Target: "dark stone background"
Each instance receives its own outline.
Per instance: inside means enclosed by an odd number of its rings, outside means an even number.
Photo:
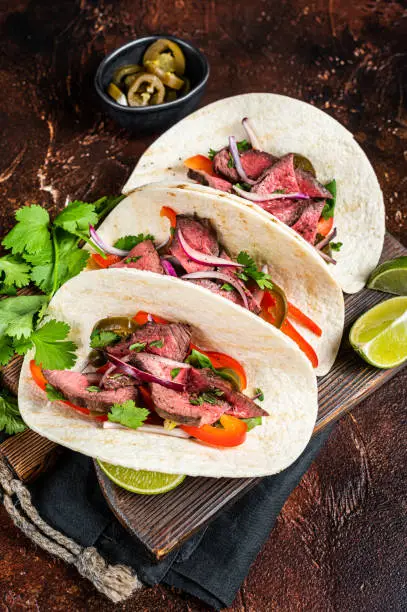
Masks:
[[[54,211],[62,206],[67,196],[87,199],[118,191],[137,160],[154,137],[140,139],[120,130],[100,113],[93,91],[93,75],[104,54],[140,34],[167,32],[190,39],[207,54],[212,71],[204,103],[233,94],[255,91],[284,93],[308,101],[336,117],[354,133],[375,167],[385,196],[388,229],[407,245],[407,149],[407,10],[402,0],[280,0],[241,2],[164,0],[103,2],[56,0],[0,0],[0,215],[1,235],[13,225],[13,212],[23,203],[38,202]],[[347,417],[342,418],[320,456],[285,505],[276,526],[237,596],[232,611],[390,611],[406,609],[406,555],[405,404],[407,392],[407,371],[403,372]],[[0,511],[0,610],[104,611],[109,610],[207,610],[198,601],[162,587],[144,590],[124,606],[113,606],[73,570],[34,546],[12,525],[2,507]]]

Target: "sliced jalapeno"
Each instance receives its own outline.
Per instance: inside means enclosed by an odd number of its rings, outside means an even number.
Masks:
[[[316,178],[316,173],[314,168],[310,160],[304,156],[303,156],[299,154],[294,154],[294,158],[293,163],[294,163],[294,167],[310,173],[311,174]]]
[[[158,62],[154,61],[146,61],[144,63],[146,70],[150,73],[155,75],[161,80],[164,85],[172,89],[179,90],[184,86],[184,81],[175,74],[171,72],[166,72],[159,66]]]
[[[128,64],[130,65],[125,65],[118,68],[115,71],[112,78],[113,83],[119,87],[121,87],[124,81],[126,76],[137,74],[143,70],[141,66],[137,64]]]
[[[157,76],[152,74],[142,73],[135,80],[131,85],[127,94],[127,98],[129,105],[133,107],[138,106],[144,106],[161,104],[164,100],[165,92],[165,88],[162,82]]]
[[[173,68],[169,70],[171,72],[175,72],[178,76],[182,76],[185,71],[185,58],[181,49],[177,43],[167,39],[158,39],[147,49],[144,55],[143,60],[144,66],[147,61],[154,61],[160,66],[160,61],[169,62],[168,58],[160,60],[159,55],[169,55],[168,50],[174,59]],[[163,67],[164,71],[168,71],[165,67]]]

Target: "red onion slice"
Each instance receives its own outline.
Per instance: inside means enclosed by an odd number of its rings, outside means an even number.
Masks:
[[[100,379],[99,387],[103,387],[105,381],[111,373],[115,370],[116,366],[112,364],[109,364],[108,368],[106,370],[103,375],[101,381]]]
[[[329,242],[335,238],[337,234],[337,230],[335,227],[327,236],[315,245],[315,248],[319,250],[323,249],[323,248],[329,244]]]
[[[311,198],[307,195],[301,192],[293,193],[281,193],[263,194],[259,194],[246,191],[240,188],[233,184],[233,190],[239,195],[244,198],[254,202],[260,202],[273,200],[280,199],[294,199],[307,200]]]
[[[214,266],[241,267],[245,267],[241,264],[215,256],[202,253],[192,248],[185,239],[180,229],[178,229],[177,234],[178,239],[181,246],[184,251],[189,258],[194,262]]]
[[[171,380],[162,379],[127,363],[118,358],[113,355],[109,355],[109,360],[124,372],[130,376],[140,381],[144,381],[152,383],[156,383],[164,387],[178,391],[182,391],[185,389],[185,385],[176,382]]]
[[[220,272],[212,271],[208,271],[206,272],[196,272],[187,274],[182,276],[181,278],[187,280],[196,280],[204,278],[213,278],[221,280],[226,283],[230,284],[239,294],[243,301],[245,309],[249,309],[247,297],[244,291],[238,282],[230,278],[230,276]]]
[[[252,125],[248,117],[244,117],[242,121],[243,129],[244,127],[247,137],[251,144],[253,149],[260,149],[259,142],[258,138]]]
[[[322,251],[317,249],[316,248],[317,253],[328,263],[335,265],[337,264],[337,261]]]
[[[162,258],[161,261],[162,267],[163,267],[166,274],[170,276],[177,277],[177,274],[172,264],[167,260]]]
[[[106,244],[103,240],[97,233],[95,229],[92,225],[89,225],[89,229],[90,237],[97,246],[102,250],[107,253],[123,257],[128,255],[129,251],[117,248]]]
[[[248,177],[242,166],[239,153],[237,146],[236,140],[234,136],[229,136],[229,150],[232,155],[236,170],[242,180],[246,183],[252,185],[256,182]]]
[[[147,433],[153,433],[175,437],[182,438],[189,438],[190,436],[184,431],[178,428],[175,428],[171,430],[166,430],[163,426],[159,425],[143,425],[136,429],[132,429],[124,426],[120,424],[109,421],[104,421],[102,427],[105,429],[111,429],[109,430],[117,429],[131,431],[141,431]]]

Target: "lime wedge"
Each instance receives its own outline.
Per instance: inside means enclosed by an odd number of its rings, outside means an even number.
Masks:
[[[368,288],[402,296],[407,296],[407,256],[401,256],[401,257],[388,261],[380,265],[374,270],[369,279],[367,284]]]
[[[107,93],[118,103],[125,106],[129,106],[128,105],[127,99],[124,93],[112,82],[109,85],[107,89]]]
[[[402,364],[407,358],[407,297],[395,297],[377,305],[357,319],[351,328],[349,337],[351,345],[367,362],[379,368],[391,368]]]
[[[182,483],[185,478],[185,475],[178,475],[142,470],[135,470],[97,460],[100,467],[107,476],[117,485],[131,492],[141,494],[149,495],[165,493],[175,488]]]

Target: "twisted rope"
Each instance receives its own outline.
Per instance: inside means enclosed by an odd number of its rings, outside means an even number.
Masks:
[[[138,578],[129,567],[122,565],[108,565],[95,547],[84,548],[46,523],[40,516],[37,509],[33,506],[30,493],[20,480],[16,479],[4,459],[0,457],[0,485],[4,495],[3,503],[14,524],[29,538],[39,546],[67,563],[75,566],[80,574],[91,581],[98,590],[115,603],[122,602],[143,586]],[[13,496],[18,500],[23,512],[19,510],[13,502]]]

